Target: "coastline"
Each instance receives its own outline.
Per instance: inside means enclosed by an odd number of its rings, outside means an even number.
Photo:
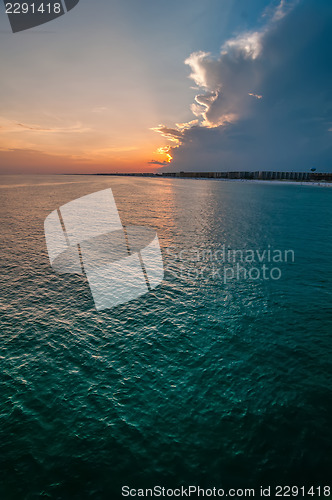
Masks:
[[[278,180],[269,180],[247,179],[216,179],[202,178],[198,180],[218,180],[228,182],[236,182],[253,183],[257,184],[290,185],[312,186],[321,187],[332,187],[332,183],[328,182],[306,181],[294,181],[286,180],[288,181]]]

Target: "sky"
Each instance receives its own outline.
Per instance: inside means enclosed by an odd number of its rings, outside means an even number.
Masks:
[[[0,80],[1,96],[0,119],[0,173],[83,173],[116,172],[276,170],[306,171],[313,167],[320,171],[332,171],[332,2],[327,0],[178,0],[81,0],[74,9],[56,20],[36,28],[13,34],[2,3],[0,3]]]

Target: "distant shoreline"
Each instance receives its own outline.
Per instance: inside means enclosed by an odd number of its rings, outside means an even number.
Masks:
[[[332,173],[294,172],[275,172],[266,171],[262,172],[185,172],[163,173],[77,173],[59,174],[57,175],[94,176],[107,177],[107,176],[151,178],[166,179],[180,179],[203,180],[217,180],[229,182],[241,182],[274,184],[285,185],[305,185],[325,187],[332,187]]]
[[[314,181],[310,181],[284,180],[270,180],[248,179],[218,179],[228,182],[242,182],[246,183],[267,184],[290,185],[295,185],[293,184],[304,186],[311,186],[328,187],[332,187],[332,182],[321,181],[321,182]]]

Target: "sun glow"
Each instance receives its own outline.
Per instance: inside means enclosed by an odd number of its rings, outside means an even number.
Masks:
[[[171,146],[162,146],[164,147],[159,147],[156,151],[157,154],[165,156],[164,157],[164,161],[168,163],[170,163],[173,159],[173,158],[170,152],[171,152]]]

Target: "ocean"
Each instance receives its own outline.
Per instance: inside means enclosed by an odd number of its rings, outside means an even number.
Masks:
[[[332,237],[332,190],[310,185],[288,185],[207,180],[85,176],[2,176],[0,180],[1,218],[0,374],[1,378],[0,415],[0,500],[61,499],[121,499],[124,485],[136,490],[158,486],[172,489],[191,486],[238,490],[234,498],[242,498],[241,489],[253,488],[257,498],[261,487],[272,487],[272,499],[277,485],[304,487],[302,498],[329,496],[324,486],[331,484],[332,410]],[[109,310],[97,312],[85,277],[56,274],[49,263],[44,234],[44,221],[49,213],[73,199],[111,187],[123,225],[145,225],[157,231],[166,272],[162,284],[145,295]],[[307,493],[313,485],[315,497]]]

